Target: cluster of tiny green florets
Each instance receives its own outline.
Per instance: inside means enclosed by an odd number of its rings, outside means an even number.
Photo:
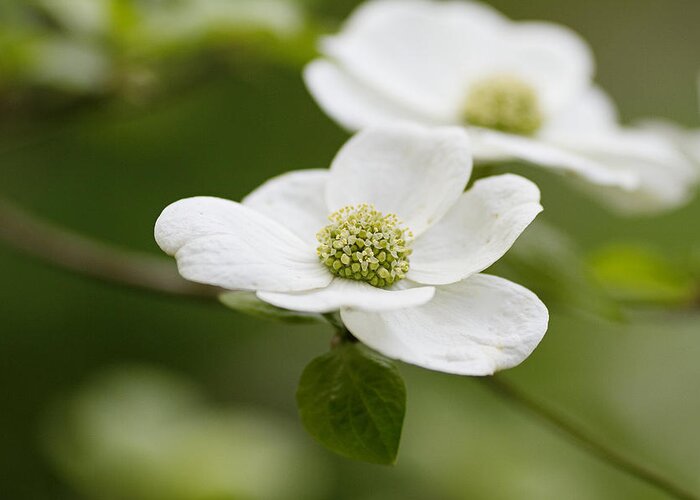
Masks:
[[[541,127],[543,119],[536,91],[532,86],[516,77],[507,75],[497,75],[477,82],[473,85],[469,93],[464,110],[464,116],[467,122],[473,125],[521,135],[530,135],[534,133]]]
[[[409,269],[408,258],[412,251],[406,245],[412,237],[411,232],[405,227],[395,214],[384,214],[376,210],[373,205],[363,204],[355,206],[350,206],[340,209],[328,217],[331,223],[317,233],[318,246],[317,253],[319,257],[332,273],[339,277],[366,282],[376,287],[386,287],[405,277]]]

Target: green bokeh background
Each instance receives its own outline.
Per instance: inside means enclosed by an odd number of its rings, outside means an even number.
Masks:
[[[662,499],[664,495],[613,470],[574,447],[556,433],[491,396],[476,380],[442,375],[402,365],[409,393],[407,416],[398,466],[389,468],[354,463],[333,456],[307,438],[296,418],[294,395],[297,380],[307,361],[326,351],[331,332],[321,327],[270,324],[218,307],[117,289],[64,273],[0,246],[0,499],[79,499],[71,485],[51,465],[42,449],[42,423],[51,404],[109,366],[136,362],[176,372],[200,384],[214,405],[253,407],[284,417],[327,466],[322,471],[330,499]],[[295,68],[239,63],[231,72],[218,72],[191,88],[139,110],[116,102],[87,113],[54,115],[35,122],[5,124],[0,135],[0,187],[2,193],[46,218],[111,243],[158,254],[152,235],[153,224],[164,205],[186,196],[205,194],[238,200],[269,177],[293,169],[327,166],[347,135],[325,116],[309,97]],[[700,316],[696,313],[643,313],[624,325],[554,312],[548,334],[532,358],[506,375],[516,385],[574,416],[606,441],[700,493]],[[700,63],[700,3],[693,0],[495,0],[490,3],[514,19],[549,19],[573,27],[591,43],[598,59],[598,81],[614,96],[626,121],[658,115],[697,128],[699,121],[695,82]],[[672,213],[653,218],[625,219],[615,217],[553,176],[528,166],[518,170],[541,184],[545,209],[542,219],[566,230],[585,250],[625,239],[652,245],[672,259],[680,259],[700,245],[700,200]],[[356,2],[331,0],[315,4],[327,16],[340,20]]]

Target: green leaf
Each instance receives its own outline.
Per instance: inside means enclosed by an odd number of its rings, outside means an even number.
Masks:
[[[297,393],[297,402],[302,422],[309,433],[330,450],[349,458],[377,464],[395,464],[404,419],[406,394],[403,381],[396,367],[392,362],[358,343],[344,343],[326,354],[313,360],[303,372]]]
[[[689,303],[692,299],[695,291],[695,286],[691,271],[688,265],[678,261],[673,262],[657,252],[645,247],[627,243],[625,244],[612,244],[600,249],[591,256],[591,266],[598,281],[617,299],[626,302],[665,305],[680,305]]]
[[[225,292],[219,295],[219,301],[225,306],[242,313],[257,317],[290,323],[327,323],[321,314],[307,313],[289,310],[276,307],[258,299],[254,292],[232,291],[230,292]]]

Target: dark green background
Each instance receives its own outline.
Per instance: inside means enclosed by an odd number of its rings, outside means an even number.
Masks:
[[[5,124],[0,141],[0,189],[7,196],[51,220],[117,245],[159,253],[152,237],[153,222],[165,205],[184,196],[207,194],[238,200],[270,176],[292,169],[326,166],[347,136],[322,114],[305,91],[297,70],[270,66],[239,65],[230,72],[218,72],[199,84],[150,108],[135,109],[116,103],[85,113],[55,115],[37,123]],[[63,273],[0,246],[0,498],[23,500],[76,498],[70,486],[53,470],[41,451],[41,422],[50,403],[106,367],[135,362],[167,368],[200,382],[215,404],[255,406],[288,417],[303,437],[293,406],[296,383],[305,363],[326,350],[331,332],[319,327],[278,325],[255,320],[213,305],[194,304],[110,287]],[[407,421],[398,466],[387,468],[344,461],[311,444],[329,465],[330,499],[475,499],[662,499],[663,495],[606,467],[484,391],[476,380],[428,372],[403,365],[408,391]],[[602,438],[700,493],[700,393],[700,318],[697,313],[667,314],[639,314],[630,324],[612,325],[601,320],[555,314],[545,341],[527,362],[507,374],[512,382],[572,414]],[[598,58],[598,81],[615,97],[626,121],[657,115],[691,126],[699,126],[695,81],[700,65],[700,2],[692,0],[498,0],[491,3],[514,19],[551,19],[573,27],[591,43]],[[541,218],[566,230],[587,250],[607,242],[629,239],[655,246],[676,260],[700,245],[700,202],[656,218],[623,219],[613,216],[548,173],[525,167],[519,170],[540,183],[546,210]],[[316,2],[325,15],[342,17],[355,2]]]

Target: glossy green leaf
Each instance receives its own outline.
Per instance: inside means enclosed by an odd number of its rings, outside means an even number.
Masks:
[[[352,459],[381,464],[393,464],[396,460],[405,412],[405,386],[397,369],[392,362],[358,343],[344,343],[326,354],[313,360],[303,372],[297,393],[297,402],[302,422],[309,433],[330,450]]]

